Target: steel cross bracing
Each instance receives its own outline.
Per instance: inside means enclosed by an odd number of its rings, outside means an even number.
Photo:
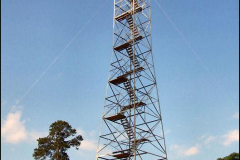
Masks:
[[[128,160],[167,160],[167,154],[164,135],[161,113],[158,93],[152,53],[151,30],[151,9],[150,0],[115,0],[114,5],[114,40],[113,53],[109,78],[108,83],[107,95],[105,100],[103,117],[96,160],[111,160],[115,159]]]

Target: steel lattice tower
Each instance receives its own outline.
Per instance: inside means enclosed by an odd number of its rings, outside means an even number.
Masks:
[[[108,82],[107,95],[105,100],[99,143],[96,160],[111,160],[115,159],[128,160],[167,160],[167,156],[163,126],[158,93],[152,52],[151,21],[151,0],[115,0],[114,5],[114,42],[112,58],[110,66],[110,72]]]

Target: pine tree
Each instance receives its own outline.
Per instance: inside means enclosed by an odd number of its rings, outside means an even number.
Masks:
[[[78,151],[78,147],[81,145],[81,141],[83,141],[83,139],[81,135],[76,136],[76,129],[74,129],[70,126],[68,122],[63,121],[59,120],[51,124],[50,128],[49,129],[49,134],[47,137],[41,138],[38,139],[38,148],[34,149],[33,157],[37,160],[43,160],[47,158],[47,157],[51,159],[52,160],[69,160],[69,155],[65,152],[70,148],[75,146]],[[71,139],[69,138],[74,137]]]
[[[219,158],[216,160],[239,160],[239,153],[233,153],[228,156],[224,158]]]

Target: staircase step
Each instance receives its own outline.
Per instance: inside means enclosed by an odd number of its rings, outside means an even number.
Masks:
[[[142,36],[138,36],[133,39],[128,40],[127,42],[121,45],[114,48],[116,51],[121,51],[125,49],[126,49],[131,46],[133,41],[135,40],[135,44],[136,43],[142,39],[144,38]]]

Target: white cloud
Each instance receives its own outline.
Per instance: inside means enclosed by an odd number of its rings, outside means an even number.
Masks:
[[[25,121],[21,121],[21,115],[22,115],[21,111],[18,111],[14,113],[9,113],[1,128],[1,135],[7,143],[11,143],[16,144],[27,139],[27,133],[24,123],[25,125]]]
[[[193,146],[195,147],[191,147],[189,148],[185,146],[173,145],[171,146],[170,147],[170,151],[171,151],[173,155],[177,155],[179,157],[186,157],[195,155],[199,153],[200,152],[199,147]]]
[[[190,156],[195,155],[199,153],[199,148],[197,147],[192,147],[188,149],[185,153],[186,156]]]
[[[26,121],[21,119],[22,115],[22,112],[18,109],[16,108],[23,108],[21,107],[13,106],[12,108],[13,112],[9,113],[4,121],[2,126],[1,129],[1,136],[7,144],[8,143],[13,144],[17,144],[23,142],[36,142],[37,139],[41,137],[43,137],[47,135],[47,133],[42,133],[35,131],[27,131],[26,129],[25,122]]]
[[[225,139],[223,143],[226,147],[227,146],[235,142],[239,142],[239,130],[235,130],[228,132],[228,134],[224,135],[223,138]]]
[[[83,140],[79,148],[80,149],[88,151],[96,151],[97,149],[97,145],[96,141],[92,140]]]
[[[81,150],[88,151],[92,151],[96,152],[97,148],[97,141],[94,139],[95,135],[96,132],[94,131],[92,131],[88,133],[85,131],[81,129],[78,129],[77,132],[78,134],[82,135],[84,140],[81,143],[80,147],[79,148],[81,152]]]
[[[235,142],[239,142],[239,129],[234,130],[228,132],[228,133],[222,136],[205,136],[207,135],[202,136],[197,140],[200,140],[204,142],[204,143],[201,144],[203,145],[207,145],[214,142],[219,142],[223,145],[227,146],[230,145]]]

